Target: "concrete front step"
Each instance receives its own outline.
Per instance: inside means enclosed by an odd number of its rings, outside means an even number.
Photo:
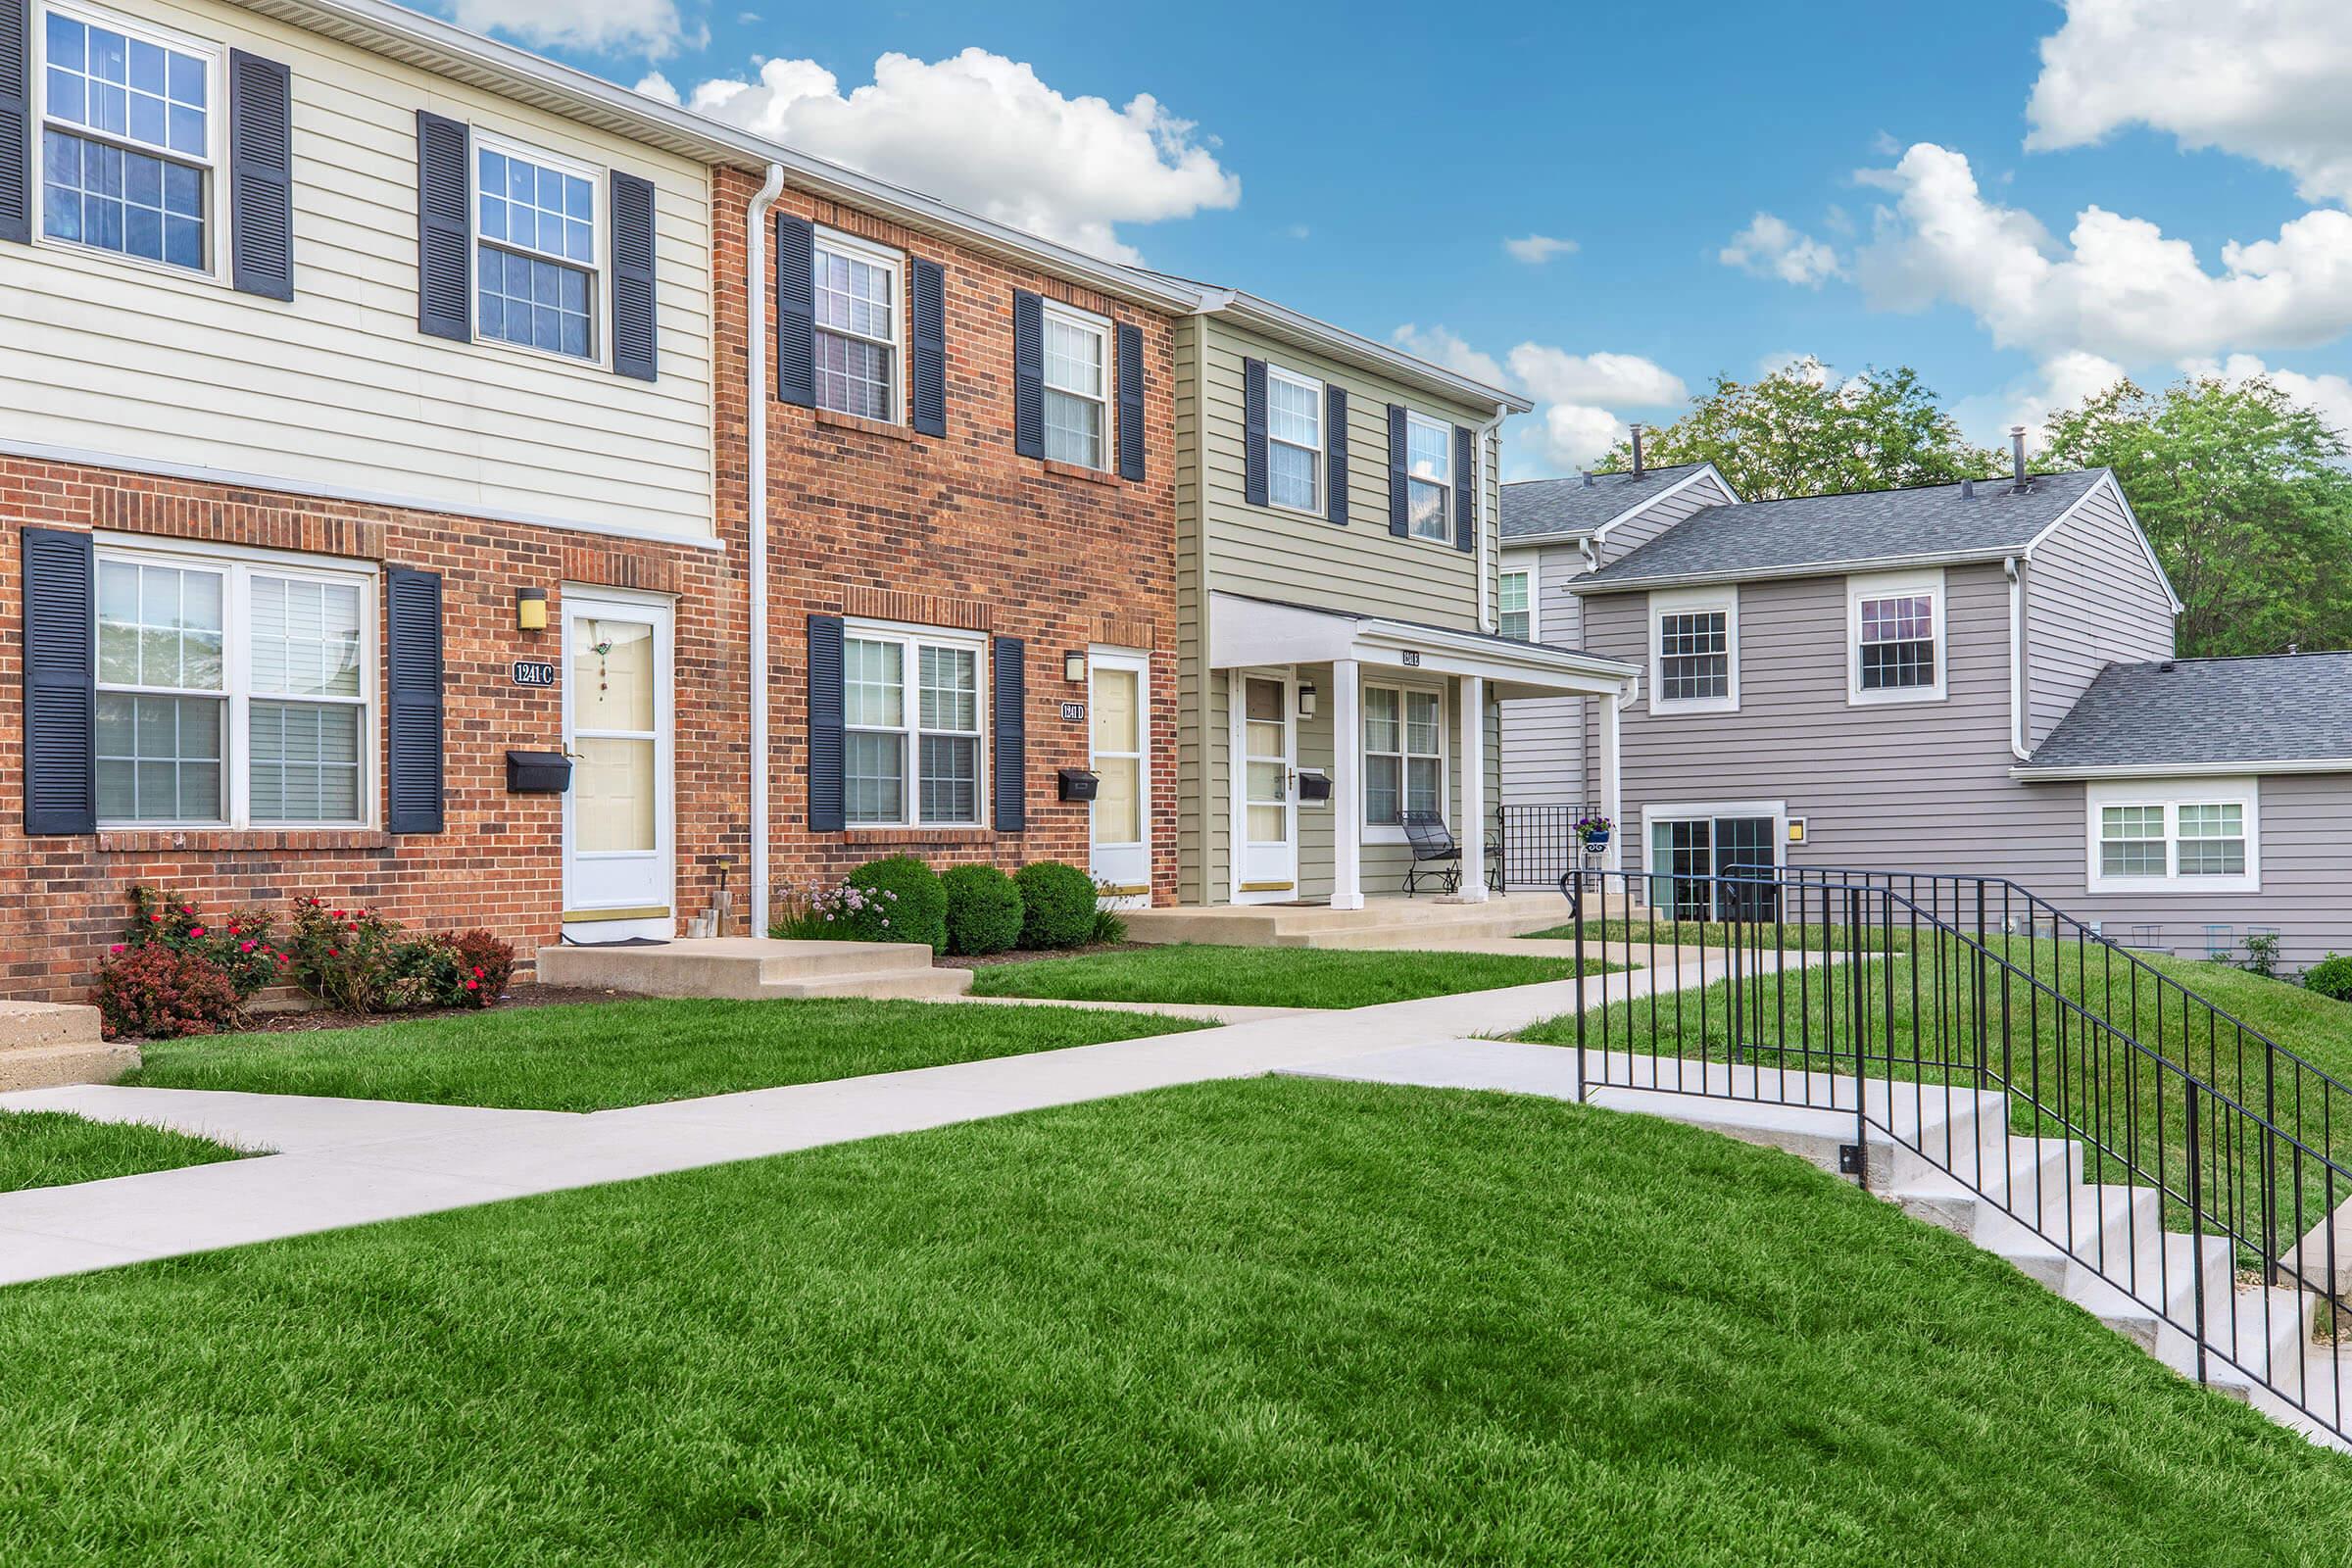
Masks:
[[[140,1054],[133,1044],[103,1041],[98,1010],[88,1005],[0,1000],[0,1092],[49,1088],[73,1084],[110,1083],[140,1064]]]
[[[562,946],[540,950],[537,958],[540,983],[627,991],[654,996],[750,1000],[823,997],[906,998],[961,995],[971,984],[969,971],[934,969],[930,948],[921,944],[800,941],[754,938],[683,939],[655,946]]]

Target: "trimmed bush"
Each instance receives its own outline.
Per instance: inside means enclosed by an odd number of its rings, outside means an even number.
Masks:
[[[1011,876],[993,865],[966,863],[953,866],[940,877],[946,900],[945,922],[948,954],[974,956],[1009,951],[1022,935],[1025,903]]]
[[[2329,954],[2303,975],[2303,984],[2307,989],[2339,1002],[2352,1002],[2352,956]]]
[[[103,1031],[108,1038],[133,1037],[159,1039],[211,1035],[235,1027],[243,1017],[236,987],[227,973],[203,955],[152,943],[120,949],[101,965],[99,982],[90,999],[100,1011]]]
[[[1037,861],[1022,867],[1013,878],[1025,906],[1019,944],[1030,951],[1071,948],[1088,944],[1096,929],[1097,888],[1088,873],[1064,862]]]
[[[936,954],[947,950],[947,897],[940,879],[923,861],[908,856],[893,856],[871,861],[852,872],[844,885],[867,895],[861,906],[848,915],[848,922],[857,940],[924,943]]]

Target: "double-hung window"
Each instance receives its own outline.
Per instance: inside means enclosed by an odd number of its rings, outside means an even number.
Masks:
[[[2174,790],[2144,783],[2095,782],[2086,786],[2089,814],[2089,891],[2253,891],[2259,888],[2258,791],[2253,780],[2204,780]]]
[[[1922,573],[1886,573],[1855,576],[1848,580],[1848,620],[1849,702],[1857,704],[1932,701],[1944,696],[1943,622],[1944,584],[1940,570]]]
[[[41,232],[45,237],[202,273],[212,271],[218,51],[73,8],[52,5],[41,12]]]
[[[900,254],[845,235],[820,230],[813,246],[814,391],[816,406],[838,413],[894,423],[901,421],[902,261]]]
[[[1048,304],[1043,316],[1045,455],[1048,459],[1096,469],[1103,469],[1109,422],[1107,387],[1109,358],[1107,321]]]
[[[1739,696],[1738,652],[1738,606],[1736,589],[1654,592],[1649,599],[1651,653],[1651,709],[1658,712],[1736,711]]]
[[[1536,636],[1533,610],[1533,571],[1528,568],[1502,571],[1499,576],[1497,628],[1501,636],[1523,641],[1534,641]]]
[[[1308,512],[1320,511],[1322,468],[1325,448],[1323,422],[1325,400],[1323,384],[1270,366],[1267,369],[1268,499],[1273,506]]]
[[[476,132],[477,332],[480,337],[578,359],[595,359],[601,351],[594,329],[601,260],[599,179],[589,169]]]
[[[949,634],[859,626],[845,637],[845,817],[854,826],[979,825],[983,808],[983,642]]]
[[[1453,482],[1451,426],[1417,415],[1407,415],[1407,505],[1409,531],[1414,538],[1444,541],[1451,539],[1449,516]]]
[[[99,815],[102,825],[358,825],[370,819],[373,575],[240,557],[157,552],[102,546],[97,559],[98,677],[96,754]]]
[[[1394,828],[1404,810],[1444,813],[1446,768],[1442,696],[1434,691],[1367,684],[1362,690],[1366,825]]]

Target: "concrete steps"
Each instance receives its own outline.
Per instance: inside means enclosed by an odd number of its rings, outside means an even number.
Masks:
[[[927,945],[777,940],[759,938],[705,938],[639,947],[554,947],[539,950],[537,974],[541,983],[627,991],[652,996],[768,1000],[822,998],[943,999],[964,995],[973,981],[969,970],[935,968]]]
[[[102,1039],[99,1011],[94,1006],[0,1000],[0,1092],[111,1082],[141,1063],[136,1046]]]

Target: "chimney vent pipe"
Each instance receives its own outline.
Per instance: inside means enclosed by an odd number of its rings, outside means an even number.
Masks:
[[[2029,488],[2025,443],[2026,429],[2022,424],[2011,428],[2014,489],[2021,494]]]
[[[1642,439],[1643,426],[1638,422],[1630,426],[1633,466],[1631,471],[1636,478],[1642,476],[1644,469]]]

